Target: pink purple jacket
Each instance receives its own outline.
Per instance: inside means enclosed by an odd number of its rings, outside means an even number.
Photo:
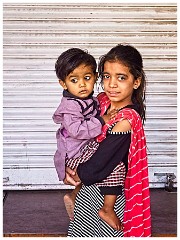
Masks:
[[[58,174],[59,180],[63,180],[65,176],[65,160],[66,156],[69,158],[74,157],[78,157],[80,154],[80,150],[86,145],[88,141],[96,137],[101,133],[102,125],[104,124],[103,120],[100,116],[100,112],[99,105],[97,98],[96,98],[91,95],[85,99],[80,99],[72,95],[68,91],[64,90],[60,105],[58,107],[53,116],[53,119],[56,124],[61,124],[61,127],[57,130],[56,134],[57,142],[57,150],[54,156],[54,163]]]

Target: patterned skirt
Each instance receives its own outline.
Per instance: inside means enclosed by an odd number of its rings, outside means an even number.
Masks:
[[[104,222],[103,220],[99,218],[98,213],[99,209],[103,206],[104,198],[101,194],[99,189],[96,185],[86,186],[83,185],[76,198],[74,213],[74,220],[70,222],[68,232],[68,237],[123,237],[123,231],[117,231]],[[123,222],[124,209],[125,205],[125,202],[124,191],[123,194],[118,196],[115,205],[114,209],[119,219]]]

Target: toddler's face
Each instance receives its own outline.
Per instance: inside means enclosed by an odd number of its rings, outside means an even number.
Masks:
[[[82,99],[87,97],[92,93],[97,77],[93,72],[91,66],[87,66],[83,64],[82,64],[76,68],[66,77],[64,82],[60,80],[60,83],[63,88],[69,91],[69,92],[77,97]]]

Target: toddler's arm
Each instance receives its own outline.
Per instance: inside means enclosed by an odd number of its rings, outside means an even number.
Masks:
[[[89,117],[90,118],[83,116],[80,106],[78,105],[80,104],[74,103],[74,105],[66,106],[67,111],[64,111],[63,116],[63,121],[62,123],[65,128],[70,136],[77,139],[91,139],[97,136],[101,133],[103,123],[104,123],[103,119],[98,115]]]

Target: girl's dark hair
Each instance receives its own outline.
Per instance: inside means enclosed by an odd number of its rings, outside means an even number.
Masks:
[[[126,66],[128,67],[130,72],[134,77],[136,79],[140,77],[141,77],[141,82],[140,86],[136,89],[134,89],[132,96],[132,102],[137,105],[138,105],[140,115],[144,124],[145,118],[146,120],[145,113],[146,107],[144,101],[145,103],[145,95],[146,81],[146,77],[143,68],[143,62],[141,54],[139,53],[137,49],[132,46],[128,45],[118,44],[118,45],[114,47],[106,54],[101,57],[100,60],[98,67],[99,76],[101,79],[101,83],[104,69],[104,65],[106,61],[113,62],[117,61],[121,62]]]
[[[97,64],[95,58],[87,52],[82,50],[78,48],[70,48],[61,54],[58,58],[55,64],[55,68],[56,74],[59,80],[65,81],[65,78],[76,68],[82,64],[84,64],[87,66],[91,66],[93,71],[95,75],[96,74]]]

